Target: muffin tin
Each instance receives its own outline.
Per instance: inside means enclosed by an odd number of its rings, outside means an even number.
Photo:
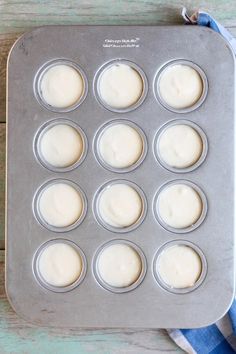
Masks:
[[[199,27],[85,26],[53,26],[40,28],[25,34],[16,42],[10,53],[8,63],[7,179],[6,260],[6,289],[9,300],[16,312],[25,319],[40,325],[64,327],[84,327],[191,328],[205,326],[215,321],[225,313],[231,304],[234,292],[234,57],[227,43],[217,34],[209,29]],[[180,182],[194,187],[202,199],[203,208],[201,217],[195,225],[183,230],[171,229],[161,223],[154,207],[159,192],[166,185]],[[173,63],[183,63],[194,67],[202,77],[203,93],[198,103],[185,110],[176,111],[164,105],[159,96],[157,86],[159,76],[164,67]],[[142,156],[132,168],[122,169],[113,169],[103,163],[97,149],[99,137],[105,127],[115,122],[128,123],[140,132],[144,146]],[[186,123],[196,129],[203,141],[203,151],[199,161],[194,166],[181,170],[169,168],[160,160],[156,146],[159,135],[167,125]],[[143,211],[137,223],[126,229],[115,229],[102,223],[96,206],[100,190],[118,182],[126,183],[137,189],[143,202]],[[45,186],[62,181],[78,188],[83,197],[84,205],[83,212],[78,222],[62,230],[43,223],[38,207],[38,197]],[[40,253],[48,243],[64,241],[77,248],[84,265],[80,278],[68,287],[59,290],[45,284],[38,271],[37,261]],[[129,108],[120,110],[107,107],[99,96],[98,84],[100,72],[116,62],[128,64],[140,73],[143,81],[143,93],[138,102]],[[170,244],[186,244],[197,252],[202,262],[202,274],[194,286],[183,290],[171,289],[163,283],[156,271],[156,260],[161,251]],[[122,242],[131,246],[139,253],[142,263],[142,271],[137,281],[126,289],[114,289],[103,284],[97,269],[97,259],[101,250],[109,244]],[[80,160],[69,168],[54,168],[46,163],[40,153],[39,144],[42,130],[60,122],[69,124],[81,133],[85,152]],[[45,103],[39,90],[42,73],[56,63],[71,65],[81,73],[84,83],[84,91],[80,100],[73,106],[65,109],[55,109]]]
[[[159,69],[156,75],[154,82],[154,90],[156,98],[165,108],[173,112],[174,113],[187,113],[192,111],[196,109],[201,106],[206,98],[208,90],[208,84],[207,77],[204,71],[195,63],[188,60],[176,59],[166,63]],[[170,65],[176,65],[174,64],[186,65],[196,70],[200,76],[202,81],[203,87],[202,93],[200,97],[197,101],[196,103],[189,107],[183,108],[178,109],[170,106],[162,99],[159,88],[159,82],[162,74],[166,68]]]
[[[102,245],[97,251],[94,258],[93,267],[93,272],[95,277],[97,281],[103,288],[108,290],[114,293],[120,294],[128,292],[135,289],[137,287],[141,284],[146,274],[147,268],[147,262],[144,254],[140,248],[132,242],[122,239],[117,239],[110,241],[107,243]],[[108,247],[115,244],[124,244],[129,246],[136,251],[140,258],[142,270],[141,270],[140,274],[134,283],[126,287],[118,287],[110,286],[112,285],[106,283],[100,275],[98,265],[98,261],[99,257],[103,250],[104,250]]]
[[[172,172],[177,173],[185,173],[190,172],[194,170],[200,166],[204,161],[207,155],[208,149],[208,143],[206,135],[202,129],[196,124],[191,121],[182,119],[177,119],[171,121],[166,124],[163,125],[158,131],[155,137],[153,145],[153,151],[155,156],[157,160],[163,167]],[[201,155],[197,161],[193,164],[190,166],[182,168],[178,168],[168,165],[162,158],[159,151],[158,146],[159,140],[160,138],[162,133],[167,129],[177,124],[187,125],[192,128],[197,132],[201,139],[202,143],[202,151]]]
[[[55,112],[56,113],[67,113],[77,108],[83,102],[86,97],[88,90],[88,84],[86,76],[83,70],[77,63],[72,61],[73,60],[69,60],[58,58],[57,59],[47,62],[40,68],[35,76],[34,83],[34,90],[35,96],[39,103],[40,104],[44,106],[45,108]],[[57,64],[59,64],[68,65],[73,68],[80,73],[81,76],[83,81],[84,88],[81,96],[77,102],[71,106],[66,108],[59,108],[50,106],[44,99],[41,90],[40,86],[42,78],[46,71],[53,67],[53,66]]]
[[[86,258],[82,250],[75,243],[65,239],[59,239],[55,240],[51,240],[44,243],[37,251],[34,256],[34,257],[32,265],[32,269],[36,279],[40,285],[51,291],[58,293],[61,293],[70,291],[80,285],[80,284],[83,280],[86,274],[87,268],[87,263]],[[61,242],[73,247],[76,250],[80,257],[82,262],[82,269],[79,277],[76,281],[69,285],[64,287],[59,287],[46,283],[40,272],[39,267],[39,260],[40,256],[45,249],[52,244],[57,243],[61,243]]]
[[[33,200],[32,207],[35,218],[39,223],[50,231],[55,231],[53,232],[61,233],[73,230],[81,224],[86,216],[87,210],[87,201],[86,196],[82,189],[77,184],[70,180],[60,178],[58,179],[54,179],[49,181],[45,183],[41,186],[39,188],[36,192]],[[67,226],[61,227],[54,226],[49,224],[46,222],[41,214],[39,206],[39,201],[42,194],[47,188],[58,183],[65,183],[69,185],[75,189],[79,194],[82,200],[82,211],[80,217],[72,224]]]
[[[203,191],[195,184],[188,180],[180,179],[176,180],[174,180],[166,183],[161,186],[156,193],[154,197],[153,208],[153,212],[156,218],[160,225],[168,231],[175,233],[184,234],[190,232],[191,232],[200,226],[203,222],[207,214],[207,200],[205,195]],[[194,191],[196,191],[201,200],[202,205],[202,209],[200,217],[199,217],[195,223],[185,228],[175,228],[165,223],[162,219],[156,207],[154,206],[156,206],[158,202],[158,198],[160,194],[164,189],[174,185],[177,183],[183,185],[189,186],[189,187],[193,188]]]
[[[86,136],[82,130],[77,124],[70,120],[66,119],[54,119],[47,122],[39,128],[38,132],[36,133],[33,145],[34,153],[37,160],[46,168],[52,171],[53,172],[68,172],[76,168],[82,163],[86,156],[88,148],[88,144]],[[78,161],[77,161],[72,165],[65,167],[57,167],[53,166],[46,161],[40,150],[40,142],[43,135],[46,131],[57,125],[58,124],[64,124],[68,125],[76,130],[79,134],[82,140],[83,150],[83,151]]]
[[[112,172],[121,173],[130,172],[135,169],[142,163],[146,156],[148,150],[147,143],[147,139],[145,134],[141,128],[136,124],[135,123],[125,119],[116,119],[104,124],[97,132],[95,137],[93,141],[93,149],[97,160],[103,167]],[[136,130],[141,138],[143,146],[142,152],[138,160],[133,164],[131,166],[119,168],[111,166],[104,161],[100,153],[99,148],[99,142],[102,135],[106,130],[114,125],[118,125],[119,124],[125,124]]]
[[[99,81],[103,73],[104,72],[112,66],[117,63],[118,58],[114,58],[116,59],[110,61],[105,64],[98,70],[94,79],[94,84],[93,89],[96,97],[99,103],[107,109],[113,112],[120,113],[124,113],[129,112],[137,108],[142,104],[146,97],[148,90],[148,83],[147,78],[144,72],[135,62],[128,60],[122,59],[122,64],[125,64],[129,66],[138,72],[142,80],[143,86],[143,91],[140,97],[137,102],[135,102],[132,106],[125,108],[116,108],[112,107],[105,102],[102,98],[100,94],[99,85]]]

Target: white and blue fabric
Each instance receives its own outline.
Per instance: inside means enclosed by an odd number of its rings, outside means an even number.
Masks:
[[[168,333],[175,343],[187,353],[194,354],[227,354],[236,353],[236,301],[235,299],[230,309],[226,315],[216,323],[207,327],[195,329],[172,329],[168,330]],[[222,35],[230,44],[236,56],[236,40],[226,29],[207,13],[200,11],[189,17],[184,7],[182,13],[185,23],[190,24],[205,26],[209,27]]]
[[[203,26],[208,27],[215,31],[219,33],[228,41],[232,48],[236,56],[236,40],[227,29],[225,29],[222,25],[206,12],[199,11],[195,13],[191,16],[187,15],[186,8],[182,8],[182,16],[186,24],[190,24]]]

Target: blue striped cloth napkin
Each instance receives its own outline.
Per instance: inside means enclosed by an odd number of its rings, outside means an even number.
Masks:
[[[170,336],[180,348],[182,348],[186,353],[195,354],[227,354],[236,353],[236,301],[235,299],[228,313],[216,323],[207,327],[196,329],[173,329],[167,330]],[[226,29],[207,13],[200,11],[189,17],[184,7],[182,11],[182,16],[187,24],[195,24],[209,27],[222,35],[230,44],[236,56],[236,40]]]

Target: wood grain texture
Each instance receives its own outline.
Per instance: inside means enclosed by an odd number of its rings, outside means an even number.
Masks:
[[[5,232],[4,228],[5,224],[4,217],[5,219],[5,142],[6,138],[5,129],[5,124],[1,123],[0,126],[0,250],[5,248],[4,247],[4,242]]]
[[[35,0],[28,1],[12,0],[1,0],[0,5],[1,20],[0,23],[0,33],[20,32],[24,31],[28,28],[49,24],[132,24],[160,24],[181,23],[182,21],[179,15],[181,7],[184,5],[191,11],[200,8],[209,12],[219,20],[228,26],[234,25],[236,16],[236,8],[234,0],[222,1],[224,0],[218,0],[211,1],[207,0],[203,1],[195,0],[194,2],[190,0],[180,1],[182,0],[169,0],[165,1],[161,0],[112,0],[108,1],[100,0],[65,0],[57,1]]]
[[[6,120],[6,69],[8,53],[9,53],[10,49],[16,40],[20,35],[21,34],[16,34],[12,33],[8,34],[1,34],[0,32],[0,122],[5,122]],[[1,20],[1,14],[0,16],[0,22]]]
[[[4,287],[4,251],[0,251],[0,354],[17,354],[21,353],[28,354],[85,354],[89,353],[102,354],[155,354],[167,352],[172,353],[182,353],[170,340],[165,330],[134,330],[130,329],[120,330],[85,330],[81,331],[75,330],[59,330],[56,328],[39,328],[32,325],[19,318],[11,308],[7,300]]]

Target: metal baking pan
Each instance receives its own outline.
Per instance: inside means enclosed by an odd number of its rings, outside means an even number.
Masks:
[[[6,243],[6,287],[8,298],[16,312],[25,319],[39,325],[82,328],[126,327],[149,328],[192,328],[204,326],[214,322],[224,315],[232,301],[234,293],[234,143],[235,94],[234,57],[229,46],[219,35],[207,28],[178,26],[165,27],[147,26],[51,26],[39,28],[25,34],[14,44],[8,59],[7,100],[7,144]],[[79,186],[84,193],[87,211],[82,222],[62,232],[45,227],[36,217],[34,200],[41,186],[59,178]],[[60,239],[75,243],[83,252],[86,266],[83,272],[83,279],[74,286],[60,293],[42,285],[37,277],[34,260],[43,245],[47,242]],[[123,234],[103,226],[96,213],[96,193],[104,186],[118,180],[124,180],[137,186],[143,193],[146,204],[143,217],[137,225]],[[60,119],[67,120],[79,126],[83,131],[87,149],[83,162],[78,166],[65,172],[49,169],[37,154],[37,137],[42,128]],[[145,152],[140,163],[132,170],[126,170],[119,173],[100,163],[96,147],[97,136],[102,126],[114,121],[124,119],[144,132]],[[195,186],[204,197],[204,214],[198,225],[180,233],[164,227],[159,221],[153,207],[156,194],[165,184],[178,180]],[[144,270],[138,285],[125,292],[115,292],[101,286],[96,273],[96,257],[101,245],[119,240],[131,242],[142,255]],[[203,136],[205,157],[195,168],[182,171],[169,170],[159,160],[154,147],[158,134],[166,124],[171,124],[182,121],[199,128]],[[204,73],[205,90],[201,102],[190,110],[174,111],[165,106],[159,98],[156,88],[159,73],[166,64],[176,60],[180,62],[186,61]],[[180,292],[170,291],[160,283],[153,264],[162,247],[169,242],[191,245],[197,250],[202,258],[203,271],[198,283],[191,291]],[[37,89],[37,83],[43,70],[57,61],[69,62],[81,69],[86,87],[82,102],[71,110],[60,111],[51,109],[43,102]],[[144,86],[143,96],[131,110],[112,110],[101,102],[97,88],[98,75],[103,68],[117,60],[131,63],[142,75]]]

